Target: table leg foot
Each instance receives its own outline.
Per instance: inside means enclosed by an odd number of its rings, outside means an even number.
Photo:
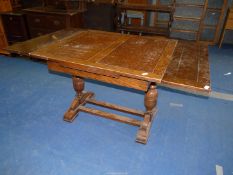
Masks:
[[[78,77],[73,77],[73,85],[75,92],[76,90],[76,95],[69,108],[65,114],[64,115],[64,121],[71,122],[75,119],[79,112],[79,106],[85,105],[86,104],[86,100],[93,97],[94,95],[94,93],[90,92],[83,92],[84,88],[84,80]]]
[[[78,112],[79,111],[75,111],[76,107],[77,108],[79,104],[79,99],[76,97],[75,97],[70,107],[64,115],[64,120],[68,122],[72,122],[76,116]]]
[[[142,123],[139,129],[137,134],[136,141],[137,142],[144,144],[146,144],[148,139],[151,126],[151,122],[145,122],[147,121],[150,120],[150,115],[148,114],[147,113],[144,117],[145,120],[147,120],[142,122]]]
[[[150,130],[153,120],[154,117],[156,112],[157,112],[157,107],[156,109],[158,94],[156,89],[156,85],[151,84],[145,96],[144,103],[145,103],[146,111],[145,116],[144,114],[144,119],[142,122],[137,134],[136,141],[140,143],[146,144],[149,136]]]
[[[70,106],[66,113],[64,115],[64,121],[70,122],[74,122],[73,121],[77,116],[80,110],[79,111],[79,107],[84,105],[86,104],[86,100],[94,97],[94,93],[90,92],[86,92],[84,93],[80,96],[78,97],[76,96]]]

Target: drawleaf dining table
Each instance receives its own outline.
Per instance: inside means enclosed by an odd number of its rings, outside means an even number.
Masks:
[[[157,86],[159,85],[195,94],[208,96],[211,90],[210,86],[208,53],[208,46],[204,44],[192,42],[175,40],[162,37],[129,35],[109,32],[90,30],[67,29],[43,36],[21,43],[16,44],[7,48],[10,53],[14,53],[22,55],[46,60],[48,65],[49,70],[72,75],[73,85],[76,94],[69,108],[64,115],[64,120],[68,122],[72,122],[80,112],[84,112],[132,125],[139,127],[136,137],[136,141],[140,143],[146,144],[148,139],[153,120],[157,110],[157,103],[158,95]],[[93,92],[88,92],[84,91],[85,79],[91,79],[142,91],[146,92],[144,100],[145,111],[137,110],[101,101],[95,100]],[[139,119],[132,118],[95,109],[95,108],[86,107],[86,104],[91,104],[134,115],[139,117]]]

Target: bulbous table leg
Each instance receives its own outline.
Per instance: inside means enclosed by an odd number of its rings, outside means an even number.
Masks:
[[[151,84],[148,90],[145,95],[144,102],[144,103],[146,110],[144,117],[144,119],[142,122],[138,132],[137,135],[136,141],[140,143],[146,144],[148,139],[151,126],[153,119],[157,110],[156,105],[157,107],[157,103],[158,93],[155,84]]]
[[[70,122],[72,122],[74,120],[78,113],[79,112],[78,107],[83,104],[84,104],[86,99],[93,96],[94,94],[89,92],[85,93],[83,93],[83,92],[85,85],[84,80],[82,78],[73,76],[73,78],[72,76],[74,90],[76,91],[76,95],[71,104],[69,108],[65,114],[64,115],[64,120]]]

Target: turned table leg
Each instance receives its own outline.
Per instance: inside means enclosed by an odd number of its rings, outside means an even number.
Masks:
[[[70,122],[72,122],[74,120],[78,113],[79,112],[78,107],[81,105],[85,104],[85,100],[88,98],[93,96],[94,94],[89,92],[85,93],[83,93],[84,88],[85,84],[83,79],[82,78],[73,76],[72,78],[73,82],[73,87],[76,92],[76,95],[69,108],[65,114],[64,115],[64,120]]]
[[[157,110],[156,105],[157,107],[157,103],[158,93],[155,84],[151,84],[148,90],[145,95],[144,102],[144,103],[146,110],[144,117],[144,119],[142,122],[138,132],[137,135],[136,141],[140,143],[146,144],[148,139],[151,126],[154,116]]]

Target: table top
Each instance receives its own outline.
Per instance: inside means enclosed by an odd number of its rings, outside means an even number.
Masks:
[[[25,41],[16,43],[13,45],[7,47],[6,50],[11,53],[26,56],[30,56],[32,52],[40,48],[45,47],[50,44],[61,40],[77,32],[79,30],[75,29],[68,29],[70,30],[65,29],[63,30],[62,30],[45,35]]]
[[[66,29],[35,38],[24,42],[18,43],[8,47],[7,51],[25,56],[47,60],[68,68],[75,69],[100,75],[111,77],[119,77],[119,76],[130,79],[144,80],[148,82],[155,82],[162,86],[200,95],[208,96],[211,91],[210,73],[208,55],[208,44],[189,41],[178,41],[161,37],[144,37],[97,31],[89,30],[89,31],[78,29]]]
[[[162,37],[151,37],[128,35],[117,33],[89,30],[84,31],[77,31],[70,36],[59,41],[33,51],[30,55],[34,57],[45,59],[56,62],[65,66],[71,67],[75,69],[96,73],[96,72],[108,75],[118,75],[135,78],[152,82],[161,83],[161,81],[169,64],[177,44],[177,40],[166,39]]]
[[[162,84],[167,87],[181,90],[190,92],[196,94],[208,95],[211,92],[210,73],[209,63],[208,56],[208,45],[194,42],[186,41],[179,41],[177,45],[171,61],[162,80]]]

